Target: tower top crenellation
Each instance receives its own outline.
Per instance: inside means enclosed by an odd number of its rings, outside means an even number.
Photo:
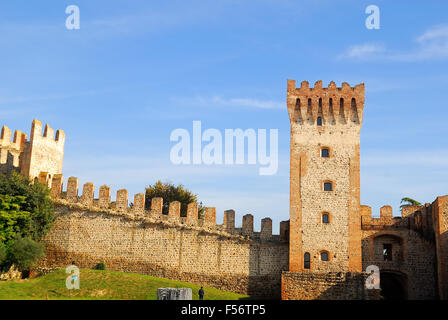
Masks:
[[[302,81],[298,88],[295,80],[287,80],[287,106],[291,124],[307,125],[322,126],[322,127],[341,124],[352,126],[357,126],[362,124],[362,119],[365,100],[365,87],[363,83],[357,85],[352,87],[347,82],[343,82],[340,88],[332,81],[325,89],[321,80],[314,83],[314,87],[310,88],[308,81]]]

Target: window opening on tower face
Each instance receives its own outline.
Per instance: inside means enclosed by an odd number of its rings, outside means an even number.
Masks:
[[[322,216],[322,223],[327,224],[329,223],[329,214],[327,213],[323,213]]]
[[[329,259],[328,252],[321,252],[321,261],[328,261]]]
[[[325,182],[324,185],[324,191],[332,191],[333,189],[332,183],[330,182]]]
[[[306,269],[310,269],[310,255],[308,252],[304,254],[304,268]]]
[[[384,244],[383,247],[383,253],[384,261],[392,261],[392,244]]]
[[[328,148],[322,148],[321,151],[321,157],[327,158],[330,157],[330,153]]]
[[[319,117],[317,119],[317,124],[318,126],[322,126],[322,119],[323,118]]]

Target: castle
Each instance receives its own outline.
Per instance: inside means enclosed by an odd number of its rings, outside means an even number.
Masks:
[[[216,208],[206,208],[204,217],[199,217],[197,203],[189,204],[186,217],[180,215],[180,202],[169,203],[169,211],[167,215],[162,212],[163,200],[156,197],[147,205],[143,193],[136,194],[130,207],[127,190],[118,190],[115,201],[111,201],[111,189],[105,185],[101,186],[96,198],[94,183],[84,183],[80,195],[78,178],[70,177],[63,192],[62,164],[65,136],[60,130],[53,139],[53,131],[46,125],[43,136],[41,122],[33,121],[30,142],[23,133],[17,131],[11,144],[11,130],[3,126],[0,144],[0,171],[6,173],[15,170],[49,185],[58,217],[45,239],[47,254],[39,263],[39,267],[64,267],[74,261],[81,267],[92,267],[103,261],[112,270],[142,273],[201,284],[262,298],[305,299],[378,299],[380,295],[386,298],[421,299],[448,299],[448,196],[439,197],[431,204],[404,207],[400,217],[393,217],[391,206],[382,206],[379,218],[373,218],[370,207],[360,204],[360,136],[365,98],[364,84],[352,87],[345,82],[339,88],[332,81],[326,89],[319,80],[312,89],[305,80],[298,88],[295,81],[287,80],[287,107],[291,126],[290,181],[290,220],[281,222],[279,235],[272,235],[272,219],[262,219],[260,232],[255,232],[253,215],[243,215],[241,227],[235,226],[235,210],[226,210],[222,224],[216,224]],[[381,291],[366,288],[367,266],[376,265],[380,271]]]

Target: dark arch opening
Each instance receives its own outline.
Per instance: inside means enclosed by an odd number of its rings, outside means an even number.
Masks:
[[[407,279],[406,275],[398,272],[390,271],[380,271],[380,281],[381,295],[382,299],[387,300],[407,300]]]

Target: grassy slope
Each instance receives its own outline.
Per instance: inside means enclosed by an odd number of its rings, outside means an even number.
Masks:
[[[135,300],[155,300],[157,296],[157,288],[165,287],[192,288],[193,296],[194,301],[198,299],[198,291],[200,286],[183,282],[153,277],[145,275],[110,271],[102,271],[86,269],[80,269],[80,290],[72,290],[71,295],[65,285],[65,279],[68,276],[62,268],[47,275],[37,278],[4,282],[0,281],[0,299],[17,299],[21,300],[36,299],[46,299],[48,294],[48,299],[68,299]],[[247,298],[246,296],[230,292],[226,292],[213,288],[205,287],[205,300],[235,300]]]

